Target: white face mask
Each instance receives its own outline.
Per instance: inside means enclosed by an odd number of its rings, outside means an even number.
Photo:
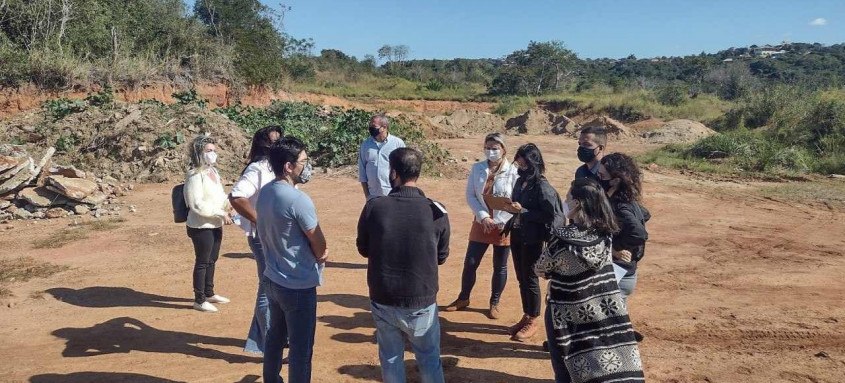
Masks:
[[[502,157],[501,150],[497,149],[486,149],[485,152],[486,158],[490,161],[494,161],[492,162],[499,161]]]
[[[210,166],[212,166],[216,164],[217,158],[217,153],[215,152],[207,152],[203,153],[203,159],[206,164]]]

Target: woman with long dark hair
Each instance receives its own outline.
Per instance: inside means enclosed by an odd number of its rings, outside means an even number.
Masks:
[[[245,351],[254,353],[263,354],[265,337],[269,324],[268,300],[262,280],[265,267],[265,260],[263,248],[255,229],[258,214],[255,207],[260,189],[276,178],[268,162],[269,149],[273,143],[282,137],[283,129],[278,126],[268,126],[259,130],[254,134],[248,156],[248,164],[233,187],[229,199],[236,212],[240,215],[239,224],[246,234],[247,241],[257,265],[258,284],[256,303],[252,323],[249,330],[245,347]]]
[[[612,236],[619,231],[612,209],[599,183],[589,177],[574,180],[566,201],[570,225],[554,230],[552,238],[534,268],[537,274],[549,279],[545,324],[550,353],[556,382],[643,382],[644,378],[639,351],[624,299],[616,283],[612,262],[611,247]]]
[[[510,231],[514,265],[518,280],[523,312],[522,318],[514,325],[509,328],[509,333],[515,341],[525,341],[533,337],[539,329],[539,321],[541,302],[539,281],[533,270],[534,264],[540,256],[551,228],[555,223],[556,213],[560,211],[560,197],[544,176],[545,166],[541,152],[535,144],[529,143],[518,148],[514,160],[519,177],[516,182],[512,195],[513,204],[510,211],[514,216],[508,223],[505,232]]]

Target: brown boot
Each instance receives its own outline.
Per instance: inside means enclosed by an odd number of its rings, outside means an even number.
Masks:
[[[444,308],[443,311],[450,312],[458,311],[463,309],[469,306],[470,302],[471,301],[467,300],[456,299],[456,300]]]
[[[490,307],[488,313],[488,317],[491,319],[499,319],[501,314],[499,309],[498,304],[490,304]]]
[[[523,342],[528,340],[532,338],[536,334],[539,329],[539,322],[538,317],[529,317],[525,325],[514,335],[511,340]]]
[[[530,318],[528,315],[523,315],[523,316],[520,320],[520,321],[513,325],[508,328],[508,334],[512,336],[513,336],[523,328],[526,323]]]

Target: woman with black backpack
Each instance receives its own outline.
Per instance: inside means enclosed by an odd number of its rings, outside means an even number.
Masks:
[[[574,181],[566,200],[568,215],[573,224],[554,230],[552,239],[533,269],[537,274],[549,279],[545,324],[552,364],[556,382],[643,382],[644,378],[639,351],[624,299],[616,283],[612,260],[611,237],[619,231],[611,206],[600,184],[591,178],[579,178]]]
[[[514,266],[519,285],[523,311],[523,316],[517,323],[509,328],[509,333],[515,341],[525,341],[533,337],[539,329],[539,321],[541,302],[539,281],[533,270],[534,265],[541,253],[552,226],[556,225],[557,218],[562,221],[562,209],[559,195],[544,176],[545,166],[540,150],[534,143],[528,143],[518,148],[514,158],[514,164],[518,167],[518,177],[512,193],[513,203],[509,212],[514,215],[505,227],[504,233],[510,232]]]
[[[230,205],[223,187],[223,183],[216,168],[217,156],[215,141],[207,134],[196,137],[189,146],[190,167],[184,185],[184,199],[189,210],[186,223],[188,235],[194,245],[195,255],[195,263],[193,273],[193,286],[195,298],[193,309],[204,312],[218,312],[213,303],[228,303],[229,299],[214,293],[214,274],[222,239],[222,226],[233,222],[229,212]]]

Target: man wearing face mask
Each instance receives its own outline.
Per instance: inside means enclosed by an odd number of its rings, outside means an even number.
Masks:
[[[255,209],[260,212],[257,218],[257,232],[264,251],[266,266],[263,277],[269,302],[269,327],[265,337],[263,374],[265,382],[281,382],[282,353],[286,339],[289,344],[289,382],[309,382],[311,377],[311,363],[316,323],[316,287],[322,284],[323,267],[328,257],[326,241],[318,221],[315,207],[309,196],[294,186],[310,181],[312,170],[305,146],[299,139],[286,137],[273,144],[269,151],[269,161],[276,178],[261,189]]]
[[[369,125],[370,137],[360,144],[358,164],[359,177],[366,200],[389,194],[392,188],[389,177],[389,154],[396,149],[405,147],[404,140],[388,133],[389,119],[381,113],[371,118]]]
[[[575,173],[575,178],[591,178],[598,182],[602,181],[599,179],[600,162],[605,150],[607,142],[607,137],[606,130],[601,127],[589,127],[582,130],[579,135],[577,157],[584,164],[577,169]]]
[[[367,279],[371,301],[371,309],[376,327],[383,382],[405,382],[405,339],[411,343],[422,381],[435,383],[444,381],[440,355],[440,328],[436,298],[439,287],[438,278],[438,265],[444,264],[449,254],[450,227],[447,212],[442,205],[427,198],[416,183],[421,171],[423,158],[419,151],[409,148],[400,148],[391,153],[389,160],[394,187],[388,196],[370,199],[360,215],[356,243],[359,253],[368,259]]]

